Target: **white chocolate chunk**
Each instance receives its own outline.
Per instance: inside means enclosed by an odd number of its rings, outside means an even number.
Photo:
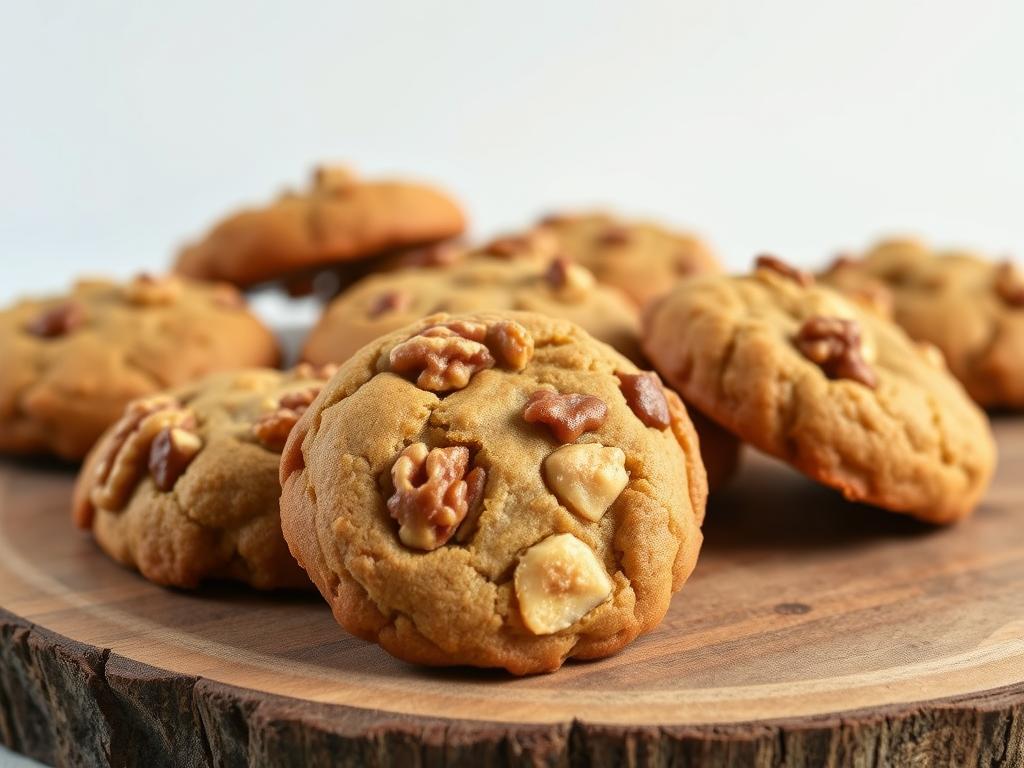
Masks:
[[[527,628],[536,635],[552,634],[569,627],[607,599],[613,590],[612,582],[594,552],[583,542],[571,534],[565,533],[550,536],[527,550],[521,557],[514,575],[514,584],[521,615]]]
[[[620,448],[603,446],[596,444],[571,444],[562,447],[550,454],[544,461],[544,473],[547,484],[562,504],[578,515],[590,521],[598,521],[627,485],[629,476],[625,468],[625,454]]]

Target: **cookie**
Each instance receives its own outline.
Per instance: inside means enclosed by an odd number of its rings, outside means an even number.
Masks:
[[[1024,275],[1011,261],[995,262],[965,251],[933,251],[920,241],[903,239],[881,242],[860,258],[841,258],[821,276],[822,281],[854,297],[874,299],[912,338],[935,345],[944,356],[950,369],[976,401],[985,407],[1024,409]]]
[[[611,345],[634,360],[640,359],[638,313],[618,291],[596,284],[589,270],[562,259],[543,260],[538,257],[511,259],[489,257],[481,253],[446,268],[413,268],[368,277],[351,287],[332,302],[305,342],[302,358],[316,364],[344,361],[371,340],[431,313],[510,309],[532,311],[576,322],[598,339]]]
[[[69,460],[80,460],[106,428],[118,419],[128,401],[183,383],[208,372],[244,366],[276,365],[280,355],[273,335],[245,306],[244,300],[233,286],[193,282],[174,277],[156,278],[142,275],[124,284],[97,279],[78,281],[68,295],[39,299],[26,299],[0,312],[0,452],[12,454],[53,454]]]
[[[214,374],[184,387],[131,402],[118,422],[108,430],[87,458],[75,486],[73,516],[78,527],[91,529],[98,544],[114,560],[134,568],[153,583],[191,589],[208,579],[230,579],[262,589],[310,587],[308,578],[289,553],[281,534],[278,502],[280,453],[293,426],[334,370],[303,365],[289,372],[260,368]]]
[[[700,545],[707,484],[693,428],[680,400],[659,381],[570,322],[533,313],[503,312],[431,317],[372,342],[344,364],[296,426],[282,455],[282,528],[291,550],[330,604],[340,625],[400,658],[421,664],[499,667],[518,675],[557,669],[566,659],[606,657],[658,624],[694,566]]]
[[[316,270],[341,263],[352,264],[405,248],[435,243],[458,235],[465,229],[465,219],[456,202],[434,187],[402,181],[363,181],[343,167],[323,167],[316,170],[308,188],[300,193],[287,193],[265,207],[242,210],[220,221],[202,240],[184,248],[177,257],[176,271],[194,278],[224,280],[243,288],[281,278],[291,283],[304,282]]]
[[[995,464],[995,447],[988,421],[931,349],[912,341],[898,326],[777,260],[764,257],[751,276],[705,276],[682,283],[646,317],[644,348],[654,365],[687,401],[753,446],[786,461],[815,480],[839,490],[848,498],[914,516],[932,523],[949,523],[970,514],[988,485]]]
[[[555,239],[560,254],[588,268],[600,282],[621,290],[641,307],[668,292],[678,279],[698,274],[720,272],[720,267],[708,246],[693,235],[669,230],[652,222],[623,220],[605,213],[551,215],[542,220],[536,229]]]

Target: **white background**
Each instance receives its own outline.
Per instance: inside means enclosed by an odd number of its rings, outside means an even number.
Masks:
[[[806,264],[866,243],[880,232],[917,232],[941,243],[973,245],[997,255],[1024,250],[1024,3],[979,1],[741,2],[363,2],[359,3],[57,2],[0,0],[0,301],[22,292],[60,288],[76,273],[128,273],[165,266],[176,245],[239,203],[264,201],[286,184],[299,184],[317,159],[346,159],[368,174],[403,173],[440,181],[467,203],[478,235],[516,226],[553,207],[604,203],[702,231],[734,269],[765,248]]]

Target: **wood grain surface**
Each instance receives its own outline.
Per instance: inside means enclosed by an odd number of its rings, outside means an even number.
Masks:
[[[488,671],[422,669],[394,660],[375,646],[344,635],[319,597],[299,594],[266,595],[220,584],[195,594],[158,588],[106,559],[88,536],[71,529],[68,517],[71,470],[37,463],[0,463],[0,742],[48,763],[75,765],[449,764],[462,765],[889,765],[893,764],[1020,765],[1024,762],[1024,419],[996,422],[1002,458],[996,482],[973,519],[945,530],[847,502],[771,461],[750,454],[740,477],[711,501],[700,565],[659,629],[606,661],[568,664],[556,674],[519,679]]]

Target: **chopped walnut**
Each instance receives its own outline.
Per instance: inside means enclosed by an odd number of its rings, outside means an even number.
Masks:
[[[659,378],[654,372],[643,372],[634,374],[618,371],[616,375],[620,383],[620,388],[630,408],[641,422],[646,426],[662,430],[671,425],[670,414],[667,400]]]
[[[412,300],[412,295],[407,291],[391,290],[376,296],[370,305],[368,312],[369,318],[376,318],[382,315],[397,312],[401,312],[408,309]]]
[[[1015,308],[1024,307],[1024,277],[1015,264],[1009,261],[1004,261],[997,266],[995,280],[995,289],[1000,298],[1008,305]]]
[[[467,541],[476,530],[479,517],[483,510],[484,506],[483,502],[486,483],[486,473],[483,468],[476,468],[465,477],[467,488],[466,496],[467,508],[467,514],[462,524],[458,526],[455,536],[456,541],[463,543]]]
[[[809,286],[814,284],[815,280],[812,274],[796,268],[782,260],[770,254],[762,254],[757,257],[755,261],[755,270],[768,270],[776,273],[802,286]]]
[[[171,304],[177,300],[182,290],[182,285],[179,279],[173,276],[165,276],[159,277],[144,273],[135,277],[124,286],[124,296],[132,303],[146,306]]]
[[[54,338],[66,335],[81,326],[85,321],[85,311],[81,304],[72,301],[49,308],[38,315],[25,326],[25,330],[31,334],[43,338]]]
[[[487,335],[488,345],[495,357],[500,363],[514,371],[523,370],[532,358],[534,350],[534,342],[532,336],[526,328],[516,321],[508,320],[503,320],[489,327]]]
[[[595,238],[597,243],[602,246],[621,246],[630,243],[633,238],[633,234],[629,228],[617,225],[612,225],[601,231]]]
[[[564,257],[556,257],[551,263],[545,274],[545,278],[553,290],[566,297],[580,297],[586,294],[595,284],[595,279],[592,272]]]
[[[554,534],[532,546],[520,556],[514,575],[514,586],[520,614],[527,629],[537,635],[553,634],[569,627],[606,600],[612,594],[613,584],[605,569],[591,548],[570,533]]]
[[[164,427],[155,436],[151,445],[148,464],[150,473],[157,488],[165,492],[170,491],[188,466],[202,448],[202,440],[198,435],[181,427]]]
[[[195,416],[171,396],[158,396],[132,402],[100,447],[94,475],[95,483],[90,492],[90,501],[98,508],[116,511],[123,508],[147,467],[152,466],[154,441],[165,430],[191,431],[195,425]],[[179,434],[177,438],[178,446],[173,450],[188,454],[193,442]],[[174,473],[168,466],[167,479]],[[193,451],[189,459],[195,456]]]
[[[843,318],[815,316],[803,323],[795,339],[796,346],[805,357],[820,366],[828,377],[834,379],[851,379],[874,389],[877,385],[877,375],[863,358],[860,328],[857,321]]]
[[[466,252],[465,247],[457,242],[453,241],[448,241],[410,249],[403,252],[395,257],[393,263],[397,268],[439,267],[448,267],[462,260]]]
[[[565,445],[552,453],[545,459],[543,469],[546,482],[559,501],[576,514],[590,521],[598,521],[620,495],[628,483],[629,476],[625,466],[625,453],[619,448],[587,443]]]
[[[464,388],[475,373],[493,367],[495,360],[486,346],[479,340],[466,337],[448,326],[434,326],[397,345],[391,350],[389,360],[393,371],[402,374],[415,373],[417,386],[428,391],[443,392]],[[477,323],[481,326],[486,335],[486,327]]]
[[[391,475],[395,491],[387,502],[388,511],[399,524],[399,537],[406,546],[427,551],[440,547],[450,539],[469,511],[471,487],[478,497],[473,501],[479,505],[479,497],[485,477],[484,470],[478,467],[466,474],[470,457],[468,449],[461,446],[429,449],[424,443],[414,443],[402,451],[392,468]]]
[[[606,421],[608,410],[604,401],[597,397],[591,395],[575,393],[562,394],[548,390],[539,390],[531,394],[523,412],[524,420],[530,423],[543,423],[549,426],[551,431],[560,443],[573,443],[582,433],[598,429]]]
[[[258,442],[264,447],[277,453],[283,449],[292,430],[299,419],[320,393],[322,386],[310,386],[304,389],[285,393],[279,397],[276,403],[272,403],[273,410],[260,417],[252,426],[252,431]]]

